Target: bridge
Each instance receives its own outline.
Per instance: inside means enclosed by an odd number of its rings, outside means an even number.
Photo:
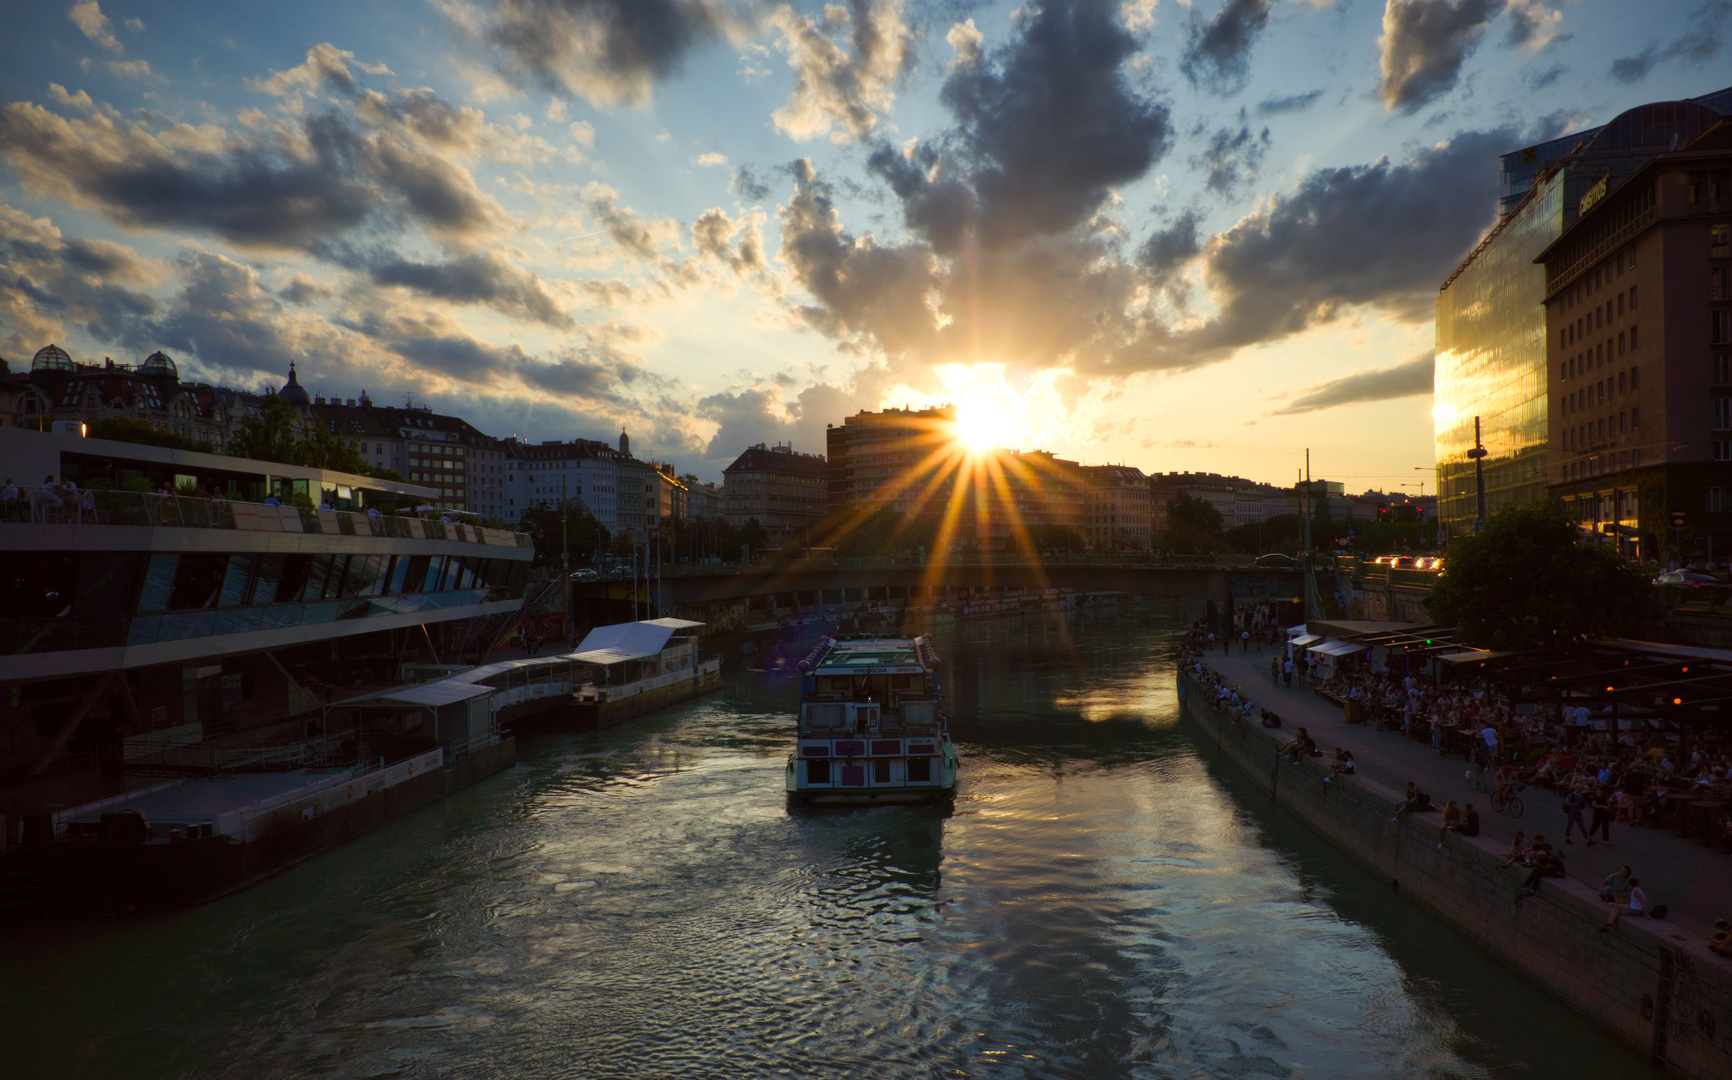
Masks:
[[[1089,593],[1124,593],[1147,599],[1192,602],[1218,610],[1249,603],[1298,600],[1304,591],[1301,571],[1248,566],[1159,564],[1103,557],[1055,557],[1041,560],[998,556],[921,563],[906,559],[876,558],[841,559],[817,555],[805,559],[737,566],[695,566],[668,573],[660,582],[662,610],[716,624],[744,623],[819,606],[954,597],[1003,597],[1038,594],[1046,588]],[[573,584],[573,602],[580,619],[618,617],[632,610],[632,601],[650,602],[654,592],[640,580],[612,579]]]

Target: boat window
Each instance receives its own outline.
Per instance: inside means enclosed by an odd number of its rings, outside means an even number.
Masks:
[[[206,552],[182,553],[169,596],[169,608],[175,611],[214,607],[228,566],[227,554]]]
[[[220,605],[225,608],[241,607],[246,604],[253,573],[258,559],[258,555],[237,553],[229,556],[228,568],[221,588]]]
[[[9,618],[42,619],[66,616],[73,602],[77,573],[77,555],[63,552],[31,552],[27,553],[9,553],[0,580],[0,610]]]
[[[805,762],[807,769],[807,779],[809,783],[818,784],[831,784],[831,762],[826,759],[810,759]]]
[[[308,574],[302,598],[306,602],[317,602],[323,598],[323,590],[332,568],[333,556],[325,554],[311,556]]]
[[[138,606],[139,613],[160,612],[166,608],[179,559],[177,554],[156,554],[151,556]]]
[[[276,601],[278,585],[282,570],[285,556],[280,554],[269,554],[262,556],[252,591],[251,604],[268,604]]]
[[[874,774],[874,782],[883,784],[891,782],[891,763],[889,759],[880,758],[873,761]]]
[[[286,556],[279,576],[274,600],[279,603],[298,602],[306,585],[312,563],[312,557],[305,554],[291,554]]]
[[[924,757],[908,759],[906,763],[907,777],[910,782],[931,782],[931,759]]]

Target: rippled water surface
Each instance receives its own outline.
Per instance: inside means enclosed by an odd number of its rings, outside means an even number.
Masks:
[[[1200,755],[1178,720],[1167,644],[1173,624],[1133,607],[1086,618],[972,624],[938,636],[965,770],[954,813],[905,808],[789,812],[781,793],[794,687],[731,656],[724,691],[604,734],[526,737],[515,769],[221,904],[142,920],[0,931],[0,1075],[27,1077],[1479,1077],[1626,1077],[1646,1074],[1642,1060],[1402,901]]]

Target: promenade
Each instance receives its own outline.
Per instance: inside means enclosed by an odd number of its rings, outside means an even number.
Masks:
[[[1327,761],[1338,745],[1353,752],[1358,775],[1399,792],[1410,779],[1431,796],[1432,804],[1441,809],[1449,799],[1474,805],[1480,816],[1481,834],[1507,850],[1517,830],[1543,833],[1565,860],[1569,877],[1597,890],[1607,874],[1620,865],[1629,865],[1640,879],[1651,904],[1668,904],[1668,920],[1698,941],[1708,938],[1715,918],[1732,918],[1732,856],[1679,836],[1666,826],[1613,824],[1610,843],[1587,847],[1578,836],[1574,845],[1563,844],[1565,821],[1560,795],[1533,786],[1521,791],[1525,816],[1515,820],[1491,810],[1489,791],[1475,791],[1462,756],[1444,756],[1396,731],[1378,731],[1368,723],[1348,724],[1339,708],[1296,682],[1292,689],[1272,686],[1269,671],[1272,649],[1253,646],[1248,654],[1235,647],[1230,657],[1218,651],[1203,654],[1202,663],[1239,687],[1255,704],[1281,715],[1283,739],[1304,725]],[[1438,812],[1418,815],[1419,821],[1441,825],[1442,815]]]

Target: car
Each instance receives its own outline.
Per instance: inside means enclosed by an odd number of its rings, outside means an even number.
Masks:
[[[600,580],[600,574],[595,569],[589,568],[580,568],[572,573],[572,579],[582,582],[591,582]]]
[[[1665,585],[1699,587],[1706,585],[1716,585],[1720,583],[1717,579],[1710,575],[1695,571],[1681,570],[1674,570],[1662,574],[1655,578],[1653,584],[1658,585]]]
[[[1268,553],[1257,557],[1254,561],[1254,565],[1263,568],[1292,568],[1298,565],[1297,561],[1291,556],[1281,553]]]

